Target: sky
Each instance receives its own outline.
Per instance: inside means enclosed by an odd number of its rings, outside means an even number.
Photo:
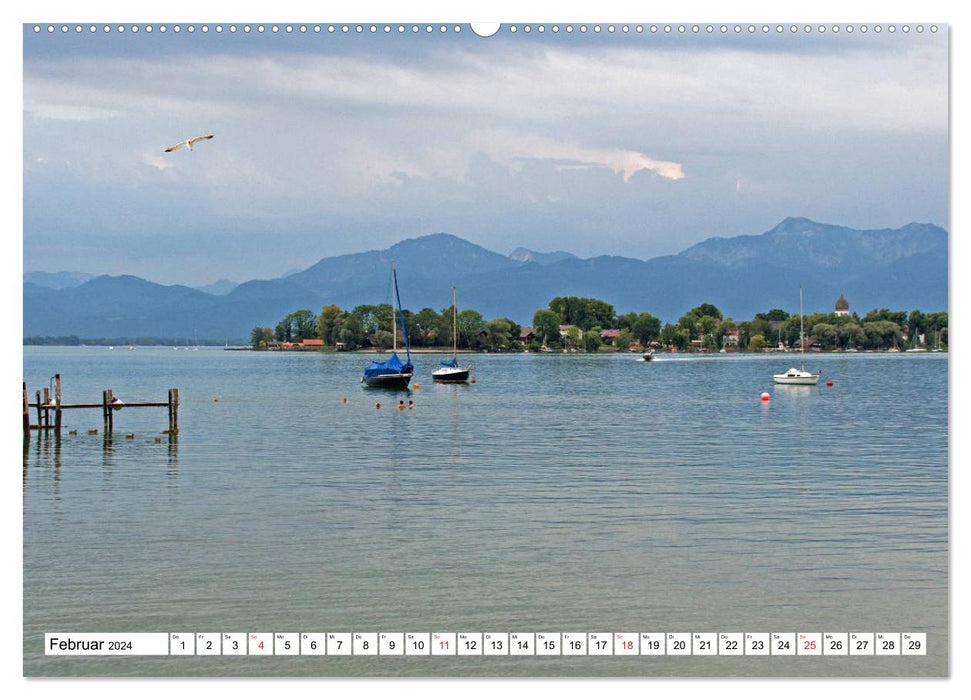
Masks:
[[[202,285],[220,279],[270,278],[307,267],[323,257],[387,247],[402,239],[446,231],[506,255],[519,246],[539,251],[565,250],[584,257],[606,254],[645,258],[678,252],[708,237],[763,233],[788,215],[859,228],[897,227],[913,221],[948,226],[948,28],[901,31],[817,31],[735,26],[651,32],[651,24],[601,25],[543,26],[505,24],[496,35],[484,39],[464,25],[412,25],[328,31],[329,25],[258,30],[209,22],[183,26],[110,32],[23,26],[23,268],[138,275],[157,282]],[[182,139],[211,134],[215,137],[189,151],[162,152]]]

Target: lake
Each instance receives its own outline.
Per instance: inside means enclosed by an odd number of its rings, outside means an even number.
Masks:
[[[537,676],[942,676],[948,673],[948,362],[945,354],[810,354],[806,368],[823,372],[819,387],[773,386],[772,375],[798,363],[798,355],[660,355],[647,364],[635,354],[473,354],[475,385],[434,385],[430,376],[442,355],[415,355],[417,389],[407,392],[367,389],[358,381],[372,354],[228,352],[218,348],[24,348],[23,375],[31,395],[61,373],[64,403],[99,402],[106,387],[125,402],[164,401],[169,387],[181,390],[180,433],[170,441],[165,408],[130,408],[116,413],[114,438],[106,441],[99,409],[65,411],[61,440],[33,434],[23,450],[24,675]],[[44,632],[924,632],[927,656],[713,657],[60,657],[43,655]],[[415,401],[413,410],[397,410],[399,399]]]

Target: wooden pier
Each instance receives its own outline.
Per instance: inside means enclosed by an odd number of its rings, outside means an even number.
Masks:
[[[169,389],[167,402],[123,402],[114,396],[112,389],[104,389],[100,403],[64,404],[61,399],[61,385],[60,374],[54,377],[54,395],[51,396],[50,388],[46,387],[41,391],[37,391],[35,401],[29,402],[27,384],[23,382],[23,428],[25,436],[32,430],[61,432],[62,422],[62,411],[74,409],[101,409],[105,432],[110,434],[113,430],[115,412],[124,408],[147,407],[164,407],[168,409],[168,429],[163,432],[170,434],[178,434],[179,389],[175,388]],[[31,408],[36,408],[37,424],[30,424],[30,412]]]

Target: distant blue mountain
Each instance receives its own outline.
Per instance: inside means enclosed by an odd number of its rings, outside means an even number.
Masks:
[[[523,248],[517,248],[508,257],[519,262],[534,262],[541,265],[548,265],[568,259],[574,259],[577,257],[571,253],[563,251],[558,251],[547,253],[542,253],[533,251]]]
[[[238,286],[238,283],[230,280],[220,279],[215,282],[202,286],[196,287],[199,291],[220,296],[230,293],[234,289]]]
[[[23,273],[23,282],[35,284],[38,286],[53,289],[63,289],[71,287],[75,287],[95,277],[95,275],[82,272],[52,272],[32,271]]]
[[[29,282],[24,283],[24,335],[77,335],[81,337],[177,336],[244,341],[254,326],[274,326],[289,312],[303,308],[316,312],[330,302],[343,307],[390,302],[390,264],[395,260],[403,305],[415,311],[428,306],[438,311],[450,305],[452,285],[458,286],[460,308],[475,308],[487,318],[508,317],[524,325],[555,296],[597,297],[613,304],[618,313],[647,310],[665,321],[673,321],[692,307],[707,301],[739,321],[772,308],[797,309],[798,285],[803,285],[807,312],[830,311],[841,293],[861,315],[874,308],[934,311],[947,310],[948,236],[945,230],[930,224],[909,224],[899,229],[859,230],[791,217],[762,235],[709,239],[675,255],[647,260],[610,256],[581,259],[567,253],[503,255],[451,235],[440,233],[402,241],[388,249],[324,258],[307,269],[277,279],[246,281],[222,296],[178,285],[159,285],[131,276],[93,278],[75,287],[54,289]]]

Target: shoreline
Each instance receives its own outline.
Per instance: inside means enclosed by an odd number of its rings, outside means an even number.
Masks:
[[[68,345],[29,344],[20,346],[24,348],[99,348],[125,350],[168,348],[175,350],[183,350],[203,348],[245,352],[296,353],[353,354],[379,355],[392,353],[392,348],[371,348],[338,351],[333,348],[305,347],[294,346],[290,348],[256,349],[250,346],[199,345],[195,346],[173,346],[166,344],[131,346],[132,347],[96,344]],[[551,352],[537,352],[528,350],[516,351],[498,351],[463,349],[455,353],[459,355],[485,355],[489,354],[504,355],[534,354],[541,355],[643,355],[645,350],[620,350],[606,349],[590,352],[577,350],[569,351],[558,349]],[[690,356],[779,355],[801,354],[799,350],[780,350],[774,349],[755,352],[746,350],[734,350],[725,352],[688,350],[675,351],[655,349],[654,356]],[[917,351],[884,349],[878,350],[808,350],[806,356],[824,355],[887,354],[948,354],[948,349],[922,349]],[[452,355],[452,348],[428,347],[430,348],[411,348],[411,355]]]

